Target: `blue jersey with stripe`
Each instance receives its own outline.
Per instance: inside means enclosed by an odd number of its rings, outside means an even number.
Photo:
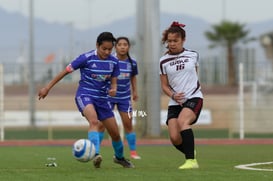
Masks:
[[[70,65],[69,65],[72,70],[73,71],[79,69],[80,69],[81,78],[80,79],[78,89],[76,95],[76,96],[85,95],[95,98],[108,98],[108,90],[110,89],[111,81],[111,77],[117,77],[120,73],[118,65],[118,60],[112,55],[110,55],[107,59],[103,60],[100,60],[97,54],[97,50],[92,50],[92,51],[82,54],[73,61],[72,61]]]
[[[117,87],[116,97],[111,97],[110,100],[112,102],[117,102],[121,100],[126,100],[126,101],[131,99],[131,77],[137,75],[138,73],[137,62],[133,59],[129,60],[130,59],[125,60],[119,60],[119,65],[120,75],[118,76]]]

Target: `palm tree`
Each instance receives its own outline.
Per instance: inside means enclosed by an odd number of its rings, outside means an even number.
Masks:
[[[244,31],[245,25],[243,24],[239,24],[241,23],[227,21],[225,20],[218,24],[212,26],[212,31],[207,31],[206,30],[205,35],[213,44],[210,46],[213,48],[218,45],[222,46],[227,49],[226,50],[227,54],[228,72],[228,84],[231,85],[236,85],[235,75],[236,75],[235,69],[235,65],[233,51],[235,45],[238,41],[242,40],[248,35],[249,31],[245,30]]]

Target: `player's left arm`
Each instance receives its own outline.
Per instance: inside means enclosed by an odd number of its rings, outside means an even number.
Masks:
[[[133,100],[136,101],[138,100],[137,85],[137,80],[136,76],[138,75],[138,68],[137,63],[134,59],[132,65],[131,80],[132,96]]]
[[[132,97],[134,101],[137,101],[138,100],[137,87],[137,80],[136,76],[132,76],[131,79],[132,94]]]
[[[199,62],[199,54],[197,52],[196,57],[195,69],[198,76],[198,72]]]
[[[120,73],[118,61],[116,58],[113,62],[114,67],[113,70],[111,77],[111,82],[110,89],[108,93],[111,97],[114,97],[116,95],[117,87],[117,77],[118,77]]]
[[[109,92],[108,92],[111,97],[114,97],[116,95],[117,87],[117,77],[112,77],[111,80],[111,86]]]

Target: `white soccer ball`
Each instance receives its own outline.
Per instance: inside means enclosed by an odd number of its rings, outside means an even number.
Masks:
[[[73,145],[72,152],[73,155],[75,159],[81,162],[87,162],[93,159],[95,155],[95,147],[93,143],[90,140],[86,139],[80,139],[76,141],[75,141]]]

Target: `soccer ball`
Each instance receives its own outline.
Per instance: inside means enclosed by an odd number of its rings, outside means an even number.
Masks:
[[[75,159],[81,162],[87,162],[93,159],[95,155],[95,147],[93,143],[90,140],[86,139],[80,139],[76,141],[75,141],[73,145],[72,152],[73,155]]]

